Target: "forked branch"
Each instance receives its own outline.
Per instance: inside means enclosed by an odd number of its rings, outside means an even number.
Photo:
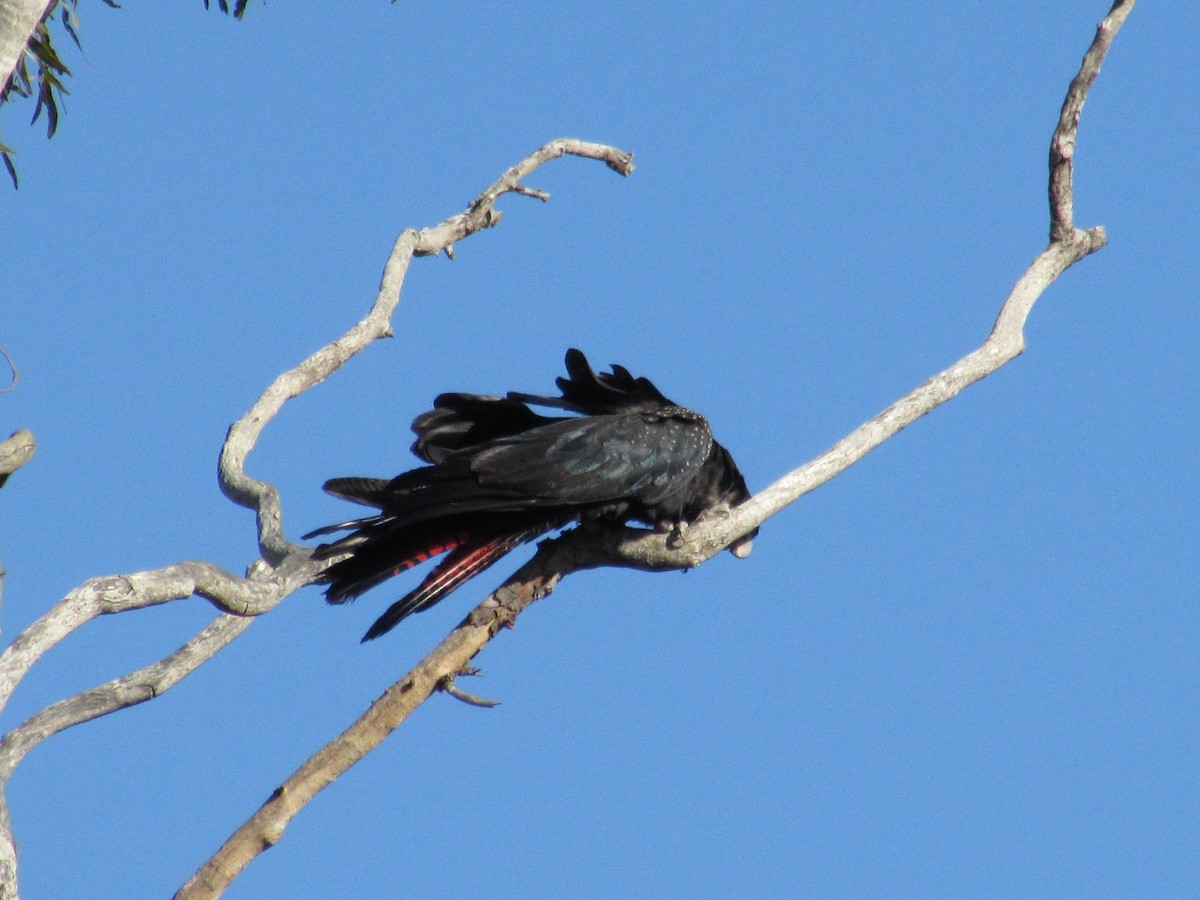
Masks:
[[[513,621],[527,605],[550,593],[563,576],[577,570],[603,565],[655,570],[689,568],[708,559],[800,497],[839,474],[896,433],[1024,352],[1023,328],[1036,300],[1067,268],[1107,243],[1102,227],[1081,231],[1073,225],[1073,160],[1081,108],[1115,34],[1135,2],[1118,0],[1097,29],[1097,34],[1069,88],[1051,143],[1050,179],[1051,243],[1032,262],[1007,297],[984,345],[932,377],[845,437],[824,453],[786,475],[728,515],[709,518],[689,528],[680,547],[661,534],[637,529],[577,529],[558,539],[543,542],[534,557],[485,600],[419,664],[384,693],[358,720],[301,766],[175,895],[182,900],[218,896],[254,857],[277,842],[296,813],[323,788],[381,743],[414,709],[461,671],[501,628]]]
[[[598,160],[622,175],[633,171],[632,155],[612,147],[571,139],[558,139],[538,149],[503,174],[461,212],[432,227],[401,232],[385,265],[379,292],[368,314],[346,333],[276,379],[242,418],[231,426],[221,451],[217,477],[224,494],[257,513],[257,540],[261,556],[242,579],[205,562],[183,562],[154,571],[92,579],[72,591],[12,642],[0,657],[0,710],[31,666],[68,635],[97,616],[128,611],[195,596],[209,600],[223,613],[173,654],[153,664],[45,708],[0,740],[0,897],[16,895],[16,851],[2,789],[24,754],[47,737],[77,724],[154,698],[199,667],[246,630],[253,617],[267,612],[292,593],[313,581],[323,565],[311,561],[309,549],[285,540],[280,501],[276,487],[245,474],[245,462],[263,430],[287,401],[321,382],[374,340],[391,334],[390,323],[411,257],[449,253],[456,242],[501,221],[495,203],[506,193],[514,192],[548,200],[548,194],[524,186],[521,181],[544,163],[567,154]]]

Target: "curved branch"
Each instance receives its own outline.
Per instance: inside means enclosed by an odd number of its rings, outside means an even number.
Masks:
[[[708,517],[690,527],[678,543],[657,532],[631,528],[577,528],[559,538],[542,542],[535,556],[486,599],[420,663],[379,697],[358,720],[304,763],[274,793],[176,893],[176,900],[218,897],[251,860],[279,841],[292,818],[322,789],[380,744],[412,711],[461,672],[501,628],[512,623],[527,605],[551,593],[561,578],[574,571],[604,565],[653,570],[690,568],[708,559],[805,494],[845,470],[896,433],[1024,352],[1023,327],[1037,299],[1067,268],[1106,244],[1103,228],[1080,231],[1071,225],[1073,190],[1070,153],[1063,157],[1061,149],[1075,147],[1079,112],[1112,40],[1135,0],[1119,0],[1098,28],[1096,37],[1068,91],[1064,110],[1053,136],[1050,178],[1052,243],[1036,257],[1005,300],[985,344],[907,394],[813,460],[787,474],[737,509]]]
[[[301,364],[279,376],[243,417],[231,426],[221,452],[218,471],[221,490],[235,503],[256,510],[260,551],[265,560],[276,563],[299,548],[284,539],[278,492],[272,485],[249,477],[244,470],[245,460],[265,426],[287,401],[323,380],[376,339],[392,335],[390,318],[398,303],[407,268],[413,256],[427,256],[445,252],[452,257],[454,243],[481,230],[497,225],[502,215],[494,205],[505,193],[531,194],[543,200],[550,199],[546,193],[525,188],[520,181],[549,160],[569,154],[602,161],[619,174],[628,175],[633,171],[632,154],[608,146],[562,137],[543,146],[512,167],[472,201],[464,212],[451,217],[434,227],[418,230],[406,229],[399,235],[384,268],[379,292],[368,314],[344,336],[319,350]]]
[[[501,215],[493,206],[507,192],[530,193],[519,181],[547,161],[569,154],[600,160],[623,175],[633,171],[632,155],[609,146],[562,138],[545,145],[508,170],[469,204],[466,210],[429,229],[402,231],[386,264],[379,294],[368,315],[345,335],[321,349],[298,366],[278,377],[246,414],[232,426],[221,453],[219,474],[222,488],[236,502],[258,509],[260,522],[259,542],[265,556],[252,565],[248,578],[241,579],[205,562],[183,562],[154,571],[92,579],[75,589],[13,641],[0,657],[0,710],[31,666],[48,650],[81,625],[99,615],[126,611],[198,595],[207,599],[224,612],[251,617],[267,612],[296,589],[312,582],[322,567],[310,561],[310,549],[283,540],[278,493],[272,485],[249,478],[244,471],[244,461],[264,428],[286,401],[320,382],[374,340],[390,334],[389,318],[397,304],[407,265],[413,255],[433,255],[450,249],[456,241],[499,222]]]
[[[348,332],[273,381],[247,413],[231,426],[221,450],[218,475],[222,491],[237,503],[257,511],[260,557],[243,580],[206,562],[183,562],[154,571],[92,579],[75,589],[15,639],[0,657],[0,710],[4,707],[19,681],[46,652],[74,630],[99,615],[128,611],[199,595],[225,613],[176,652],[155,663],[43,709],[0,741],[0,896],[16,885],[16,854],[2,789],[17,764],[40,741],[73,725],[154,698],[189,674],[244,632],[253,617],[269,611],[290,594],[313,581],[323,565],[311,561],[309,549],[284,539],[279,494],[274,486],[247,476],[243,466],[264,428],[288,400],[319,383],[374,340],[391,334],[390,322],[411,257],[451,253],[455,242],[501,221],[495,202],[509,191],[548,200],[548,194],[525,187],[520,180],[548,161],[568,154],[600,160],[622,175],[633,171],[632,155],[608,146],[571,139],[558,139],[539,148],[505,173],[470,203],[466,210],[429,229],[402,231],[385,266],[379,294],[367,315]]]
[[[1099,72],[1104,58],[1116,34],[1134,5],[1135,0],[1116,0],[1107,15],[1098,25],[1094,39],[1083,59],[1080,70],[1070,84],[1050,146],[1050,180],[1049,195],[1051,214],[1050,238],[1052,242],[1069,240],[1074,229],[1073,210],[1073,160],[1076,147],[1079,121],[1086,98]]]
[[[0,389],[0,393],[6,393],[14,391],[18,386],[20,379],[20,373],[12,359],[11,355],[2,347],[0,347],[0,354],[4,359],[11,373],[11,380],[9,385]]]
[[[263,565],[255,566],[247,579],[240,579],[206,562],[184,562],[155,571],[92,579],[77,588],[19,635],[0,656],[0,710],[6,704],[16,686],[43,654],[80,626],[98,616],[144,608],[196,595],[206,598],[225,613],[174,653],[153,664],[47,707],[0,739],[0,897],[16,886],[16,849],[4,790],[15,767],[33,747],[52,735],[73,726],[161,695],[238,637],[258,615],[276,606],[282,599],[312,581],[320,567],[300,553],[274,571]]]
[[[21,429],[14,433],[7,439],[0,443],[0,488],[4,485],[10,475],[30,461],[36,451],[36,443],[33,433],[26,429]]]
[[[71,592],[17,637],[0,655],[0,710],[4,707],[16,686],[29,670],[46,652],[79,627],[98,616],[135,610],[193,596],[202,596],[223,612],[238,616],[257,616],[275,607],[282,598],[312,581],[320,567],[298,555],[278,569],[258,568],[246,579],[238,578],[211,564],[203,562],[183,562],[152,571],[91,579]]]
[[[176,651],[163,659],[121,677],[48,706],[8,733],[0,742],[0,783],[6,782],[17,765],[29,750],[48,737],[75,725],[107,714],[115,710],[139,704],[159,696],[216,654],[247,629],[254,620],[250,617],[226,613],[216,619]]]
[[[561,576],[561,566],[552,563],[554,541],[544,542],[538,553],[491,595],[411,671],[382,694],[359,719],[310,758],[272,794],[266,802],[175,894],[176,900],[218,897],[252,859],[279,841],[288,823],[315,795],[379,745],[414,710],[445,684],[448,678],[463,672],[472,658],[528,605],[551,591]]]

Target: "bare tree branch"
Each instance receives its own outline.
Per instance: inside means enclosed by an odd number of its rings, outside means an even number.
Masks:
[[[10,475],[31,460],[37,447],[33,432],[23,429],[14,433],[7,439],[0,443],[0,488],[4,485]]]
[[[286,596],[310,582],[318,568],[301,553],[275,571],[263,565],[252,567],[249,579],[239,579],[210,564],[201,562],[184,562],[156,571],[89,580],[70,594],[18,636],[0,657],[0,709],[6,704],[17,684],[42,655],[74,630],[97,616],[143,608],[198,594],[226,612],[176,652],[151,665],[47,707],[0,740],[0,898],[17,897],[17,861],[15,841],[8,812],[5,788],[16,766],[28,751],[46,738],[72,726],[160,695],[239,636],[257,615],[272,608]]]
[[[177,900],[218,897],[254,857],[280,840],[288,823],[310,799],[378,745],[420,704],[452,681],[503,626],[510,625],[527,605],[551,593],[560,579],[573,571],[602,565],[654,570],[689,568],[707,560],[793,502],[845,470],[896,433],[1021,354],[1025,346],[1023,327],[1038,297],[1069,267],[1106,244],[1104,229],[1076,230],[1071,217],[1073,197],[1072,164],[1080,110],[1114,36],[1136,0],[1118,0],[1104,19],[1068,91],[1060,120],[1052,138],[1050,167],[1051,243],[1032,263],[1005,300],[985,344],[913,390],[814,459],[782,477],[746,503],[725,515],[712,516],[690,527],[679,543],[658,532],[629,528],[578,528],[555,540],[543,541],[534,557],[486,599],[420,663],[384,693],[357,721],[303,764],[272,796],[176,893]]]
[[[33,433],[23,428],[14,433],[7,439],[0,443],[0,487],[4,486],[9,476],[30,461],[35,451],[36,445]],[[11,372],[11,383],[0,390],[0,394],[16,390],[20,380],[20,373],[10,355],[4,348],[0,346],[0,353]],[[0,581],[4,573],[0,571]]]
[[[540,148],[507,171],[470,203],[466,211],[430,228],[420,230],[406,229],[400,234],[385,265],[379,294],[368,315],[345,335],[313,354],[297,367],[278,377],[243,418],[231,426],[219,460],[219,477],[222,490],[232,501],[257,511],[260,550],[265,560],[278,561],[301,548],[284,540],[279,498],[275,487],[245,475],[244,461],[264,428],[286,401],[325,379],[373,341],[392,334],[390,323],[411,257],[451,253],[455,242],[499,223],[502,213],[494,208],[497,200],[507,192],[530,193],[520,181],[546,162],[567,154],[600,160],[620,174],[627,175],[633,171],[632,155],[608,146],[571,139],[557,139]],[[543,192],[535,192],[540,199],[549,199]]]
[[[73,591],[19,635],[0,655],[0,709],[6,704],[16,686],[42,655],[83,624],[101,615],[125,612],[195,596],[206,598],[223,612],[239,616],[257,616],[273,608],[284,597],[310,582],[319,568],[298,555],[275,571],[260,566],[246,579],[240,579],[206,562],[183,562],[154,571],[91,579]]]
[[[118,709],[136,705],[159,696],[212,657],[248,628],[254,618],[226,613],[219,617],[176,651],[163,659],[126,675],[47,707],[7,734],[0,743],[0,782],[6,782],[17,765],[27,752],[47,737],[80,723],[94,719]]]
[[[632,155],[612,147],[571,139],[560,139],[543,146],[504,173],[469,204],[466,210],[429,229],[402,231],[385,266],[379,293],[366,317],[345,334],[275,380],[246,414],[231,426],[221,451],[217,477],[222,491],[234,501],[257,512],[259,558],[243,580],[206,562],[183,562],[154,571],[92,579],[75,589],[15,639],[0,657],[0,710],[19,682],[44,653],[82,625],[100,615],[123,612],[195,596],[205,597],[224,613],[180,649],[156,663],[59,702],[39,712],[0,741],[0,899],[16,896],[16,851],[2,788],[23,756],[43,739],[74,725],[159,696],[245,631],[252,617],[267,612],[292,593],[313,581],[324,565],[311,562],[309,549],[284,539],[280,499],[275,487],[245,474],[245,461],[268,422],[279,412],[284,403],[322,381],[372,341],[391,334],[390,322],[411,257],[449,253],[455,242],[500,222],[496,201],[510,191],[547,200],[549,195],[521,184],[521,180],[548,161],[569,154],[597,160],[624,176],[633,171]]]
[[[495,591],[410,672],[390,687],[358,720],[309,759],[273,793],[266,803],[202,866],[175,895],[176,900],[195,900],[219,896],[254,857],[277,842],[294,815],[315,795],[379,745],[412,711],[463,669],[501,628],[511,623],[527,605],[550,592],[569,564],[556,558],[552,548],[560,544],[562,539],[543,542],[537,554]]]
[[[1050,180],[1049,195],[1051,214],[1050,242],[1069,241],[1074,230],[1073,207],[1073,163],[1077,140],[1079,120],[1086,97],[1100,71],[1101,65],[1114,37],[1134,5],[1135,0],[1116,0],[1107,15],[1099,24],[1093,41],[1085,55],[1079,71],[1070,84],[1050,146]],[[1101,231],[1101,247],[1104,233]]]

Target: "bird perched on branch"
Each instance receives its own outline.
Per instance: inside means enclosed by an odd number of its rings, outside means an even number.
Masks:
[[[317,529],[305,539],[347,530],[350,534],[315,548],[315,559],[336,559],[322,574],[328,602],[341,605],[393,576],[434,557],[444,557],[417,588],[392,605],[366,632],[363,641],[379,637],[411,613],[425,610],[521,544],[576,521],[599,520],[616,523],[641,522],[662,530],[678,530],[711,510],[734,506],[749,498],[743,477],[727,450],[714,440],[706,418],[664,397],[649,380],[614,364],[609,373],[595,373],[582,352],[571,348],[566,355],[567,378],[557,378],[560,397],[510,393],[505,397],[450,392],[436,397],[434,408],[415,418],[413,453],[428,464],[390,479],[334,478],[323,485],[328,493],[380,510],[377,514]],[[544,416],[529,407],[557,408],[576,415]],[[739,557],[749,553],[748,537],[732,547]]]

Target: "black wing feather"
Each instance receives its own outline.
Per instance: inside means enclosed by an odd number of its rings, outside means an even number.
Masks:
[[[323,572],[329,602],[344,603],[405,569],[436,556],[447,556],[416,589],[391,606],[369,631],[366,640],[384,633],[408,614],[427,608],[523,542],[573,521],[601,517],[620,522],[635,520],[661,527],[692,521],[712,508],[740,503],[750,495],[729,451],[715,442],[705,418],[668,400],[650,381],[614,364],[608,373],[595,373],[582,352],[572,349],[566,355],[567,378],[558,378],[559,398],[513,392],[504,397],[462,393],[441,394],[432,409],[415,418],[413,453],[428,464],[391,478],[335,478],[324,485],[331,494],[378,509],[379,514],[317,529],[305,537],[351,532],[314,550],[314,559],[337,559]],[[530,404],[561,409],[577,415],[550,417],[532,411]]]
[[[624,496],[654,507],[684,488],[708,457],[713,442],[706,422],[696,414],[653,416],[638,413],[563,420],[491,443],[472,457],[470,468],[481,486],[524,495],[534,504],[592,504]]]
[[[413,454],[430,463],[441,463],[455,454],[464,452],[495,439],[511,435],[553,420],[535,413],[524,404],[508,398],[461,393],[446,393],[436,397],[433,409],[418,416],[411,427],[418,437],[412,446]]]
[[[588,415],[599,415],[638,411],[651,412],[678,406],[659,392],[647,378],[635,378],[621,366],[613,365],[611,373],[595,373],[583,353],[573,348],[567,351],[565,362],[569,377],[555,379],[562,397],[551,397],[513,392],[508,393],[508,399],[534,405],[560,408]]]

